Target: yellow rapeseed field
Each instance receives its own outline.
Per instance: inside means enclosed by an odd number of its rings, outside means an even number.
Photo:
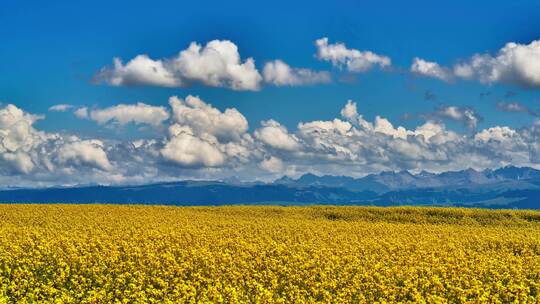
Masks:
[[[526,211],[398,207],[394,208],[360,207],[274,207],[260,206],[203,207],[117,206],[105,205],[0,205],[0,303],[41,302],[71,303],[191,303],[200,302],[313,303],[378,302],[479,303],[540,303],[540,212]]]

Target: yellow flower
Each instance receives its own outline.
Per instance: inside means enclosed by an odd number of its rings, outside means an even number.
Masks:
[[[0,303],[289,303],[386,303],[403,302],[426,303],[540,303],[540,211],[525,211],[405,207],[392,208],[315,206],[311,207],[242,206],[220,207],[183,207],[84,205],[0,205]]]

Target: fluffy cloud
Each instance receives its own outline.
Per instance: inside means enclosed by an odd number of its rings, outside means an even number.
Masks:
[[[455,66],[455,74],[460,77],[467,78],[475,78],[484,83],[493,83],[497,82],[506,83],[512,83],[527,87],[540,87],[540,40],[536,40],[527,45],[511,42],[506,44],[503,48],[498,51],[497,55],[493,56],[489,54],[476,54],[470,59]]]
[[[410,68],[411,72],[412,72],[418,75],[429,77],[437,78],[444,81],[449,81],[452,77],[452,73],[445,68],[441,67],[438,63],[434,62],[430,62],[420,58],[416,57],[413,62]]]
[[[351,72],[365,72],[371,69],[375,66],[379,66],[381,68],[387,67],[391,65],[391,59],[386,56],[379,55],[370,51],[362,51],[347,48],[344,43],[329,44],[329,38],[325,37],[314,41],[317,48],[317,55],[318,59],[331,62],[335,66],[341,67],[344,66]]]
[[[540,88],[540,40],[535,40],[528,44],[522,44],[509,42],[494,55],[488,53],[480,54],[475,54],[468,59],[462,61],[454,65],[452,69],[443,68],[434,62],[427,62],[421,59],[415,58],[411,71],[427,76],[438,78],[443,80],[447,80],[451,77],[456,77],[464,79],[473,79],[487,84],[500,83],[515,84],[523,87],[532,88]]]
[[[12,169],[16,172],[26,174],[30,173],[34,169],[34,164],[32,160],[29,155],[23,152],[19,151],[15,153],[3,153],[2,156],[4,160],[10,167]]]
[[[77,115],[82,118],[89,118],[100,124],[105,124],[111,122],[121,125],[124,125],[131,122],[137,124],[148,124],[154,126],[159,126],[161,123],[169,118],[169,113],[166,108],[159,106],[153,106],[142,103],[135,104],[121,104],[103,109],[92,110],[89,113]]]
[[[182,85],[182,80],[177,78],[171,70],[166,65],[162,60],[154,60],[148,57],[148,55],[138,55],[124,65],[120,58],[114,58],[112,67],[103,68],[96,76],[96,81],[102,81],[114,86],[136,86],[143,85],[169,87],[177,87]]]
[[[214,40],[207,43],[205,47],[193,42],[187,49],[181,52],[178,57],[174,59],[172,63],[174,70],[179,72],[180,75],[190,81],[198,81],[211,86],[220,86],[229,87],[236,90],[258,90],[261,77],[255,66],[253,58],[249,58],[242,64],[237,46],[229,40]]]
[[[400,126],[396,127],[398,128],[394,128],[393,124],[388,120],[379,116],[376,116],[375,120],[374,129],[372,129],[376,132],[382,133],[393,137],[396,138],[406,139],[408,134],[407,130],[404,127]]]
[[[29,154],[35,154],[36,149],[43,143],[49,140],[54,140],[56,136],[35,130],[33,127],[34,122],[43,118],[43,116],[28,114],[23,111],[14,105],[10,104],[0,110],[0,153],[7,168],[11,168],[11,171],[22,173],[29,173],[34,167],[34,163]]]
[[[261,122],[262,128],[255,131],[255,137],[265,144],[272,148],[290,151],[294,151],[299,149],[300,145],[298,143],[296,138],[288,133],[287,129],[276,121],[271,120]]]
[[[266,82],[278,86],[289,86],[308,85],[320,83],[326,83],[331,82],[331,78],[330,73],[324,71],[322,72],[317,72],[304,68],[293,68],[281,60],[274,60],[265,64],[263,72],[264,80]]]
[[[170,139],[161,150],[161,153],[165,159],[172,161],[183,166],[194,167],[198,166],[213,167],[222,165],[225,161],[225,157],[218,147],[218,144],[214,138],[210,137],[207,138],[195,136],[191,129],[188,127],[183,127],[177,124],[175,124],[169,128]]]
[[[518,135],[516,131],[508,127],[504,126],[504,127],[497,126],[491,128],[485,129],[475,135],[474,139],[478,141],[486,142],[493,141],[504,142]]]
[[[221,111],[197,97],[189,95],[184,100],[174,96],[168,100],[173,112],[172,119],[174,123],[169,128],[169,136],[160,152],[165,159],[185,167],[220,167],[224,165],[232,166],[238,163],[247,162],[253,153],[252,140],[251,136],[246,133],[248,129],[248,122],[240,112],[233,108]]]
[[[245,117],[237,110],[233,108],[227,109],[223,112],[206,103],[199,98],[190,95],[183,99],[174,96],[169,99],[169,103],[173,111],[172,118],[176,123],[190,127],[193,133],[197,135],[209,134],[223,140],[238,139],[248,130],[248,123]]]
[[[58,150],[58,159],[61,164],[86,165],[108,171],[112,169],[112,166],[103,148],[103,143],[98,140],[82,140],[63,144]]]
[[[82,140],[75,136],[68,136],[40,131],[34,128],[34,123],[43,116],[29,114],[14,105],[10,104],[0,110],[0,161],[1,165],[0,173],[5,176],[12,175],[27,175],[32,177],[45,175],[45,179],[50,178],[59,172],[69,173],[81,166],[100,171],[108,171],[114,168],[104,150],[104,143],[98,140]],[[89,175],[80,173],[80,177]]]
[[[351,100],[348,100],[346,104],[342,109],[340,112],[341,116],[345,118],[350,121],[354,120],[357,116],[358,117],[357,107],[356,103]]]
[[[152,59],[146,55],[139,55],[124,64],[119,58],[115,58],[112,67],[104,67],[95,77],[96,82],[103,82],[115,86],[137,86],[141,85],[171,87],[183,87],[195,82],[214,87],[226,87],[235,90],[259,90],[262,78],[255,66],[254,58],[249,58],[242,62],[237,46],[233,42],[226,40],[213,40],[203,46],[195,42],[191,43],[187,49],[183,50],[175,57],[163,59]]]

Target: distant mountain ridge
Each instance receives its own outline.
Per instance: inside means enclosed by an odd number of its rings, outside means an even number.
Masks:
[[[297,179],[292,179],[285,177],[277,180],[273,183],[293,186],[317,186],[342,187],[354,191],[373,191],[379,193],[383,193],[391,191],[410,189],[437,188],[441,187],[448,188],[452,188],[461,187],[466,188],[492,184],[498,184],[507,182],[507,186],[512,189],[517,188],[521,188],[526,185],[526,188],[536,188],[529,183],[540,179],[540,170],[526,167],[521,168],[517,167],[509,166],[494,170],[488,169],[481,171],[477,171],[473,169],[468,169],[460,171],[449,171],[437,174],[424,171],[417,174],[412,174],[408,171],[392,172],[384,172],[377,174],[372,174],[359,178],[355,178],[344,176],[332,176],[328,175],[318,176],[310,173],[303,175]]]
[[[424,172],[413,174],[407,171],[395,172],[384,172],[359,178],[340,176],[306,174],[296,179],[283,177],[271,183],[244,183],[234,180],[222,182],[218,181],[184,181],[132,186],[86,186],[61,188],[0,190],[0,203],[91,203],[136,204],[203,205],[244,204],[269,204],[292,205],[302,204],[379,205],[383,206],[402,205],[425,205],[540,209],[540,170],[510,166],[493,170],[476,171],[472,169],[444,172],[439,174]]]

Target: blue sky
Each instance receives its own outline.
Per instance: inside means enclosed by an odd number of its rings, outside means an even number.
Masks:
[[[8,1],[3,2],[0,12],[0,54],[3,59],[0,65],[0,100],[3,105],[13,104],[26,112],[46,116],[32,123],[34,128],[50,133],[73,134],[82,138],[98,138],[102,140],[131,140],[163,136],[167,125],[156,129],[134,124],[100,124],[91,119],[80,119],[70,111],[49,111],[50,106],[67,103],[73,108],[104,109],[120,104],[144,103],[148,105],[167,107],[169,96],[197,96],[221,111],[231,107],[236,109],[249,121],[249,132],[254,132],[262,121],[273,119],[293,133],[298,123],[337,118],[348,99],[357,103],[358,113],[371,122],[378,115],[411,130],[430,119],[440,119],[448,129],[464,134],[496,126],[518,129],[535,123],[540,104],[540,87],[507,79],[485,82],[453,76],[451,81],[446,81],[412,72],[411,65],[416,56],[450,70],[455,63],[467,61],[475,54],[489,54],[494,57],[509,42],[526,45],[540,38],[540,1],[449,1],[443,4],[429,1],[275,1],[256,4],[251,1],[201,1],[197,2],[159,1],[148,2],[138,1]],[[279,58],[289,66],[329,72],[332,82],[309,85],[276,86],[263,83],[258,91],[234,90],[227,87],[214,87],[195,81],[192,85],[171,88],[151,85],[115,86],[106,81],[98,83],[92,80],[102,68],[111,68],[114,56],[121,58],[125,64],[138,55],[147,54],[151,59],[172,58],[194,42],[204,45],[211,40],[229,40],[237,46],[242,62],[251,57],[255,60],[255,67],[262,74],[265,63]],[[343,43],[350,50],[368,51],[391,58],[391,67],[382,69],[374,67],[365,72],[351,72],[317,56],[316,40],[327,36],[330,44]],[[461,118],[450,119],[435,112],[448,107],[473,110],[478,121],[473,130]],[[520,111],[502,111],[503,105],[520,104]],[[288,158],[281,154],[281,160],[286,162]]]
[[[354,84],[345,83],[297,88],[266,88],[257,93],[241,92],[197,86],[183,89],[121,88],[91,85],[90,80],[94,73],[117,56],[127,60],[138,54],[148,54],[152,57],[168,57],[187,47],[192,40],[201,43],[215,39],[229,39],[238,45],[241,55],[255,58],[257,65],[278,57],[295,66],[328,69],[328,64],[314,59],[314,40],[324,36],[353,48],[369,50],[390,56],[395,65],[407,68],[413,57],[418,56],[443,63],[450,63],[473,54],[488,51],[494,52],[510,41],[527,43],[539,37],[540,27],[540,4],[535,1],[510,1],[449,2],[444,5],[430,1],[394,2],[349,1],[321,2],[269,2],[256,8],[250,1],[229,3],[213,2],[189,3],[155,1],[150,5],[146,2],[54,1],[50,3],[39,1],[9,1],[0,14],[0,32],[4,41],[0,51],[4,61],[0,81],[0,100],[10,102],[34,112],[45,113],[50,105],[61,103],[107,106],[122,102],[143,101],[150,104],[165,104],[169,95],[196,94],[209,100],[217,107],[237,107],[253,124],[263,119],[274,118],[291,127],[299,121],[334,117],[347,99],[359,101],[362,113],[369,117],[379,114],[396,121],[405,111],[429,111],[434,106],[423,99],[426,90],[432,91],[440,102],[475,106],[483,114],[485,125],[503,123],[517,126],[527,117],[494,111],[495,100],[503,98],[506,91],[515,91],[520,101],[534,106],[538,93],[513,87],[463,83],[446,84],[430,79],[416,79],[402,73],[387,75],[372,73],[357,76],[358,80]],[[62,128],[62,121],[44,120],[40,124],[49,131]],[[479,93],[493,91],[490,100],[480,100]],[[75,125],[82,123],[74,120]]]

